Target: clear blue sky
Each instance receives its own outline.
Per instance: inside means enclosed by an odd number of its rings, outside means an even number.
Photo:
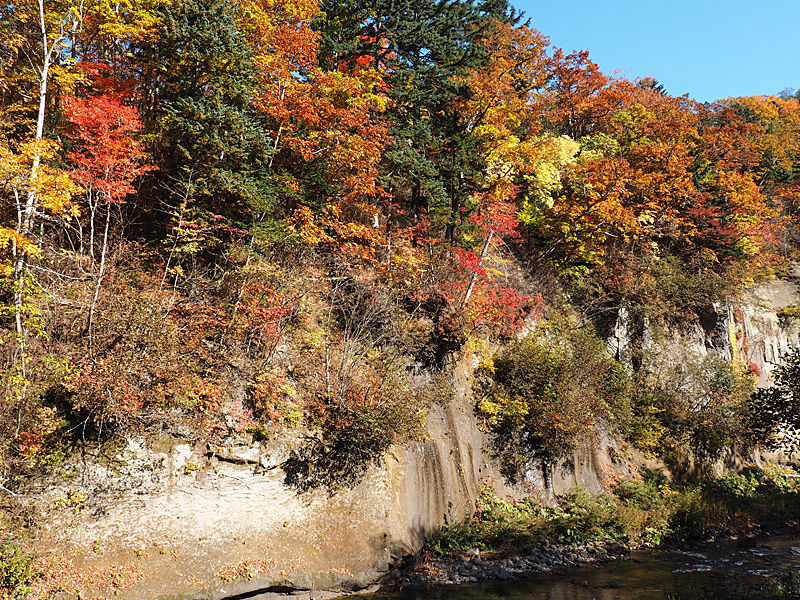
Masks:
[[[551,43],[566,50],[589,50],[591,58],[608,74],[618,69],[628,79],[650,75],[659,80],[671,95],[687,94],[701,102],[734,96],[776,94],[785,87],[800,88],[800,0],[510,0],[516,8],[525,12],[532,25],[551,38]]]

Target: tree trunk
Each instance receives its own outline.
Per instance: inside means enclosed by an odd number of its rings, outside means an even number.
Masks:
[[[476,283],[478,274],[477,269],[481,266],[490,246],[493,235],[493,230],[491,230],[484,244],[476,269],[471,278],[470,283],[466,292],[461,306],[462,310],[466,307]]]
[[[108,239],[111,217],[111,203],[107,201],[107,216],[105,224],[99,272],[96,281],[92,300],[89,311],[87,331],[88,329],[90,354],[93,349],[93,329],[95,309],[99,296],[100,288],[104,277],[106,264],[108,244]]]
[[[39,81],[39,99],[36,130],[34,140],[36,144],[33,157],[29,180],[31,186],[37,175],[41,161],[41,152],[38,146],[43,137],[49,73],[53,48],[49,46],[45,20],[43,0],[39,0],[39,11],[42,40],[42,68]],[[24,325],[22,317],[23,289],[23,275],[27,265],[27,257],[26,253],[18,249],[15,244],[13,249],[14,255],[14,280],[15,284],[14,303],[16,332],[20,339],[24,336]],[[18,203],[18,212],[17,233],[23,236],[27,236],[33,227],[37,198],[32,188],[27,194],[24,210]]]

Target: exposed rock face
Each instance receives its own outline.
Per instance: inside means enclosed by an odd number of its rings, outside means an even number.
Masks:
[[[781,354],[800,345],[800,319],[779,317],[781,309],[800,303],[800,278],[770,280],[747,290],[741,299],[728,303],[717,303],[702,314],[697,323],[676,330],[657,327],[646,321],[640,324],[642,351],[650,371],[657,371],[662,364],[698,364],[707,358],[717,358],[726,361],[741,360],[759,375],[759,386],[771,385],[770,373],[779,363]],[[608,340],[610,351],[620,360],[630,365],[634,355],[633,345],[635,341],[629,312],[622,307]]]
[[[346,590],[371,584],[402,556],[417,551],[427,537],[447,522],[461,521],[473,513],[481,485],[490,483],[502,494],[536,493],[543,496],[561,493],[578,484],[596,493],[633,467],[628,458],[620,462],[616,441],[602,433],[574,454],[573,460],[552,470],[548,478],[533,465],[521,490],[509,489],[486,451],[487,441],[474,416],[470,376],[475,365],[466,360],[454,371],[456,396],[447,407],[434,407],[428,419],[428,439],[393,448],[379,465],[372,465],[358,485],[330,496],[324,489],[301,494],[286,485],[281,465],[297,441],[289,437],[262,445],[247,437],[229,440],[223,447],[206,448],[174,435],[145,441],[132,439],[109,455],[76,462],[62,482],[47,487],[34,501],[40,512],[39,551],[62,557],[74,575],[71,581],[93,595],[105,595],[102,579],[124,578],[119,598],[194,597],[218,598],[257,590],[308,589]],[[800,300],[798,283],[793,281],[772,281],[753,288],[743,301],[715,307],[688,331],[667,332],[644,326],[646,353],[653,362],[698,361],[709,356],[730,360],[735,355],[758,366],[764,386],[781,353],[800,342],[800,333],[793,323],[777,316],[777,311]],[[619,360],[632,361],[629,316],[622,310],[610,343]]]
[[[602,429],[598,429],[590,438],[584,440],[568,459],[546,469],[540,461],[533,461],[528,467],[524,475],[523,488],[524,493],[538,496],[545,500],[555,501],[556,496],[562,495],[576,487],[581,487],[593,494],[608,492],[619,478],[632,476],[638,472],[639,456],[628,449],[622,449],[619,441]]]
[[[736,319],[736,327],[737,339],[741,339],[741,348],[746,360],[758,366],[761,372],[759,385],[767,386],[771,383],[770,375],[775,366],[779,364],[781,355],[793,348],[800,346],[800,320],[792,318],[784,318],[777,316],[780,310],[800,302],[800,279],[774,280],[752,288],[748,293],[744,302],[740,304],[738,314],[736,310],[730,311],[728,318]]]
[[[323,489],[302,494],[284,484],[284,474],[279,465],[289,456],[293,438],[259,445],[246,436],[218,448],[197,447],[183,439],[166,436],[146,441],[130,440],[111,455],[74,465],[75,473],[63,483],[47,487],[37,500],[41,513],[39,551],[68,557],[77,582],[121,572],[131,586],[116,597],[147,598],[179,595],[221,597],[255,590],[292,588],[346,590],[371,584],[396,560],[419,549],[426,538],[447,522],[461,521],[472,514],[480,487],[489,482],[502,488],[502,478],[482,450],[486,441],[472,414],[468,364],[456,370],[458,396],[448,406],[435,408],[428,418],[429,439],[393,448],[380,465],[372,465],[356,487],[331,495]],[[94,585],[85,585],[87,592],[105,593]]]
[[[800,347],[800,319],[781,315],[784,308],[800,305],[800,267],[795,266],[794,277],[787,279],[773,279],[751,287],[737,300],[725,303],[716,303],[699,316],[697,322],[677,328],[666,328],[649,323],[646,319],[635,327],[627,310],[621,309],[608,339],[609,350],[620,360],[628,364],[629,371],[633,371],[634,344],[641,343],[642,364],[637,366],[645,369],[656,379],[673,376],[672,385],[684,389],[690,397],[698,397],[696,386],[697,373],[709,365],[709,361],[737,362],[758,376],[758,387],[770,387],[773,383],[771,373],[780,363],[782,355],[794,348]],[[719,460],[714,470],[721,472],[739,468],[745,463],[782,462],[792,457],[782,452],[757,452],[743,457],[735,448],[731,450]]]

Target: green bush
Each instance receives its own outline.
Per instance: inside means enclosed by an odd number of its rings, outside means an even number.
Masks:
[[[544,538],[543,524],[547,514],[545,508],[534,500],[508,501],[498,498],[492,490],[486,488],[478,499],[475,514],[471,520],[464,524],[446,525],[440,531],[428,544],[428,548],[441,555],[448,554],[461,554],[472,548],[488,549],[512,552],[527,544]]]
[[[12,600],[23,599],[29,594],[31,583],[42,574],[34,569],[33,562],[34,558],[32,554],[26,553],[16,544],[7,540],[0,545],[0,588],[3,600]]]
[[[722,502],[714,500],[704,493],[702,486],[691,486],[683,489],[680,494],[676,496],[674,509],[669,519],[670,537],[681,541],[705,539],[718,534],[730,525],[730,514]]]
[[[746,442],[749,437],[746,415],[746,404],[755,384],[753,377],[739,364],[732,364],[720,359],[708,358],[698,364],[658,364],[652,373],[638,373],[636,386],[640,391],[634,398],[635,413],[626,432],[628,438],[634,446],[651,456],[660,456],[677,465],[688,463],[693,457],[701,472],[733,444]]]
[[[511,554],[519,552],[520,547],[545,541],[576,545],[592,541],[613,540],[636,546],[656,546],[667,540],[683,542],[708,538],[750,529],[754,522],[782,519],[785,523],[800,518],[800,493],[793,477],[784,477],[784,484],[774,484],[786,469],[763,470],[750,468],[709,482],[680,486],[668,482],[661,474],[644,471],[642,479],[622,479],[609,494],[590,495],[586,490],[577,488],[558,498],[557,504],[549,505],[530,498],[516,501],[500,500],[492,490],[486,489],[478,500],[476,514],[467,523],[446,525],[429,543],[428,548],[439,554],[461,554],[472,548],[493,550]]]
[[[558,543],[576,545],[591,541],[614,540],[627,543],[651,545],[660,542],[667,534],[668,517],[664,495],[656,489],[654,493],[660,498],[650,509],[640,508],[610,494],[591,495],[580,487],[558,498],[557,505],[548,505],[531,498],[515,501],[501,500],[490,490],[485,490],[478,501],[476,513],[468,523],[445,526],[428,544],[429,549],[439,554],[461,554],[472,548],[488,549],[508,553],[518,552],[521,547],[545,540]],[[651,493],[652,487],[642,487],[642,493]],[[622,486],[631,491],[632,486]]]
[[[622,502],[627,505],[643,510],[649,510],[662,507],[665,499],[665,490],[671,490],[663,477],[653,474],[648,476],[641,480],[631,479],[623,479],[615,486],[613,491],[615,496]]]
[[[631,398],[632,384],[624,368],[607,354],[605,345],[590,328],[572,327],[567,322],[552,320],[524,339],[513,343],[479,366],[474,389],[477,400],[476,413],[484,418],[494,435],[494,448],[503,465],[504,473],[512,480],[517,478],[526,463],[533,459],[540,459],[549,464],[568,454],[586,434],[594,430],[600,421],[616,429],[624,429],[632,418]]]
[[[644,392],[639,395],[635,402],[635,415],[630,421],[625,435],[633,445],[647,455],[655,457],[662,454],[668,431],[661,418],[666,409],[660,407],[659,399],[654,393]]]
[[[760,480],[760,472],[756,469],[746,469],[739,473],[732,473],[709,482],[706,486],[707,490],[721,499],[738,502],[744,499],[751,499],[755,497],[759,488],[763,484]]]
[[[576,489],[560,499],[559,507],[548,507],[545,528],[546,537],[556,542],[575,545],[597,540],[612,539],[626,541],[631,539],[632,533],[618,510],[619,506],[612,496],[606,494],[592,495],[582,489]]]
[[[791,467],[774,465],[775,466],[768,466],[762,469],[764,476],[768,478],[775,487],[781,493],[796,496],[800,495],[800,473],[795,469]]]

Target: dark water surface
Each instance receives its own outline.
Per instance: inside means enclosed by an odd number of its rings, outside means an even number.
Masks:
[[[566,571],[558,575],[547,575],[515,581],[446,586],[428,590],[407,590],[381,593],[366,597],[372,600],[598,600],[673,600],[743,598],[742,589],[765,584],[791,572],[800,572],[800,539],[795,535],[723,542],[703,545],[691,550],[634,552],[630,560]]]

